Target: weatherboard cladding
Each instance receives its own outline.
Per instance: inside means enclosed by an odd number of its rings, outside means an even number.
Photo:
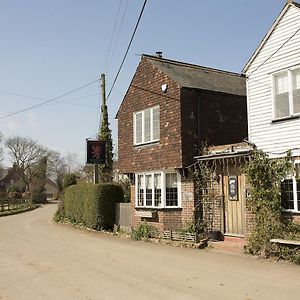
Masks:
[[[300,40],[300,32],[281,48],[280,48],[300,27],[300,16],[299,5],[289,5],[282,16],[280,14],[280,19],[275,21],[276,26],[273,26],[271,31],[269,31],[267,39],[263,45],[259,45],[258,50],[248,65],[246,70],[248,90],[248,110],[249,132],[249,139],[257,145],[257,147],[276,156],[289,149],[299,148],[300,126],[300,119],[290,119],[289,121],[272,123],[273,118],[272,103],[272,73],[289,68],[293,66],[300,65],[300,52],[299,48]],[[293,155],[299,155],[300,151],[293,151]]]
[[[241,75],[236,73],[224,71],[206,67],[185,63],[156,57],[147,55],[143,55],[148,61],[173,80],[178,83],[181,87],[198,89],[239,95],[246,96],[245,82],[245,78]]]

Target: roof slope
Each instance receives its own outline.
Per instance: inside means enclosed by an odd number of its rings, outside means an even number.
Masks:
[[[292,1],[288,1],[284,6],[277,18],[275,20],[271,27],[262,40],[246,64],[242,71],[244,73],[246,73],[254,59],[255,59],[261,49],[267,41],[279,22],[290,7],[293,6],[299,9],[300,9],[300,4],[296,2]]]
[[[173,80],[183,87],[207,90],[218,92],[228,93],[229,94],[246,95],[246,82],[245,77],[240,74],[196,65],[166,59],[148,55],[143,54],[143,58],[145,58],[162,72],[168,76]]]

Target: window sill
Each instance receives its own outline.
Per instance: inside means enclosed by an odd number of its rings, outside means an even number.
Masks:
[[[283,209],[282,212],[288,214],[298,214],[296,215],[300,214],[300,211],[291,210],[285,209]]]
[[[135,209],[138,210],[143,210],[156,211],[171,210],[182,210],[182,208],[177,206],[169,207],[145,207],[139,206],[137,207],[136,205]]]
[[[291,115],[293,116],[289,116],[281,118],[275,119],[271,121],[271,124],[278,123],[291,120],[299,119],[300,117],[300,115]]]
[[[134,144],[134,148],[139,148],[148,147],[154,145],[158,145],[159,143],[159,139],[158,141],[154,141],[140,144]]]

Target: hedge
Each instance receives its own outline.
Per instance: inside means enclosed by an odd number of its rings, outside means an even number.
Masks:
[[[80,184],[69,186],[66,190],[64,196],[64,211],[65,215],[71,222],[82,223],[87,227],[98,230],[103,229],[108,229],[113,227],[115,219],[115,202],[121,202],[123,198],[123,191],[120,185],[112,183],[95,184],[87,183],[80,183]]]

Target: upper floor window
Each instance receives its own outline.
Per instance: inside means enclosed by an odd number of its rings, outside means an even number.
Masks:
[[[297,69],[289,70],[274,74],[273,77],[273,82],[274,90],[273,88],[274,100],[274,115],[275,119],[285,118],[286,117],[295,115],[300,113],[300,68]]]
[[[160,117],[159,106],[151,108],[138,112],[134,113],[134,144],[137,145],[154,142],[159,141],[160,135]]]

